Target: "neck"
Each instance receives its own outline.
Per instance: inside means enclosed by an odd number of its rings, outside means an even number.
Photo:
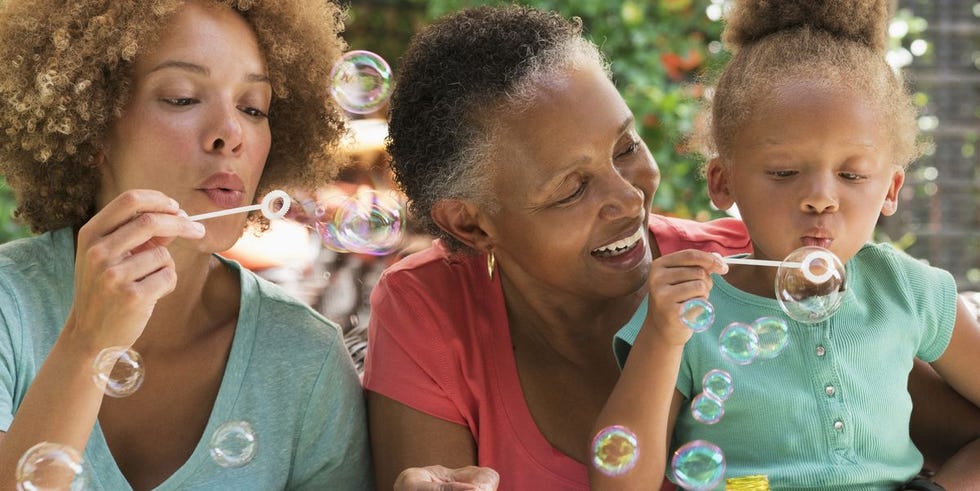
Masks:
[[[180,247],[178,240],[167,249],[169,249],[174,260],[178,280],[174,291],[159,300],[143,333],[133,348],[140,351],[180,349],[210,334],[214,329],[219,328],[238,315],[240,284],[236,275],[211,254]]]
[[[515,344],[529,343],[541,350],[547,350],[562,358],[574,363],[591,363],[597,352],[611,357],[611,338],[631,317],[648,292],[645,287],[626,296],[607,299],[584,299],[565,292],[552,291],[542,294],[540,290],[524,291],[502,274],[501,281],[512,339]]]

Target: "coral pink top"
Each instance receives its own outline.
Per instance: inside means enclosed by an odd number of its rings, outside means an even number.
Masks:
[[[524,399],[513,354],[500,280],[488,280],[484,256],[453,255],[437,240],[432,247],[406,258],[386,270],[372,294],[368,352],[363,383],[365,388],[435,417],[468,427],[478,446],[478,465],[494,468],[500,475],[500,490],[589,490],[587,467],[551,446],[535,424]],[[729,254],[746,251],[751,247],[743,223],[734,219],[722,219],[704,223],[652,215],[649,228],[662,253],[691,248]]]

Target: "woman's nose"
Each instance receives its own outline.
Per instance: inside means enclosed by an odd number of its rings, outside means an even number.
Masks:
[[[206,123],[204,142],[205,151],[233,155],[241,152],[243,141],[243,130],[239,117],[240,113],[236,107],[223,105],[215,109],[212,116]]]
[[[645,201],[643,191],[632,183],[628,178],[617,172],[611,172],[607,178],[608,183],[604,193],[605,199],[600,213],[602,217],[607,219],[632,218],[642,215]]]

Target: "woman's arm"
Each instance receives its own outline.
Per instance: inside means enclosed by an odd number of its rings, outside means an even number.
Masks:
[[[940,468],[955,454],[970,442],[980,438],[980,408],[963,397],[944,381],[928,363],[916,359],[909,377],[908,388],[913,404],[911,419],[911,437],[924,456],[926,469],[933,472]]]
[[[0,442],[0,489],[14,489],[14,470],[20,457],[35,444],[45,441],[66,445],[82,453],[98,415],[104,394],[92,380],[91,368],[100,349],[113,346],[131,346],[142,333],[157,300],[172,291],[176,283],[175,267],[166,246],[176,237],[201,238],[205,230],[180,215],[179,207],[172,199],[156,191],[136,190],[123,193],[92,218],[78,233],[74,283],[75,296],[65,326],[26,393],[10,427]]]
[[[961,298],[958,298],[955,324],[950,342],[942,356],[934,362],[933,366],[942,378],[946,381],[973,406],[980,405],[980,360],[977,355],[980,351],[980,324]],[[950,489],[960,489],[955,487],[959,483],[980,483],[980,436],[975,431],[971,436],[969,428],[977,423],[968,419],[961,422],[954,419],[957,415],[940,408],[934,408],[944,417],[948,419],[948,424],[959,425],[960,435],[951,439],[955,441],[973,441],[964,445],[955,445],[962,448],[941,467],[933,478],[936,482]],[[916,384],[923,380],[916,374]],[[933,421],[939,416],[934,415]]]
[[[489,491],[496,489],[497,474],[488,468],[477,468],[476,443],[467,427],[443,420],[411,408],[383,395],[368,390],[367,395],[370,433],[377,486],[379,490],[418,491],[449,488],[433,488],[431,484],[437,482],[457,482],[451,490],[478,489]]]

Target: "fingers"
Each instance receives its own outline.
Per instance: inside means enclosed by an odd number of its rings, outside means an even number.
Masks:
[[[706,298],[710,292],[712,286],[711,273],[724,274],[728,272],[728,266],[719,256],[701,251],[693,250],[684,250],[663,256],[654,261],[651,271],[649,287],[651,298],[655,303],[663,305],[672,304],[681,304],[693,298]]]
[[[469,483],[475,486],[475,488],[484,491],[495,491],[499,484],[499,474],[493,469],[486,467],[469,466],[462,468],[453,470],[453,476],[455,481]]]
[[[394,487],[395,491],[462,491],[466,490],[495,491],[499,483],[499,474],[492,469],[485,467],[470,466],[454,469],[447,468],[440,465],[431,466],[405,469],[398,477]]]
[[[162,239],[159,243],[177,237],[193,239],[203,237],[204,229],[201,224],[187,220],[176,201],[157,191],[149,190],[129,190],[114,199],[81,228],[79,235],[79,246],[97,243],[101,238],[113,235],[114,239],[103,247],[111,247],[101,253],[111,257],[138,247],[156,237]]]

